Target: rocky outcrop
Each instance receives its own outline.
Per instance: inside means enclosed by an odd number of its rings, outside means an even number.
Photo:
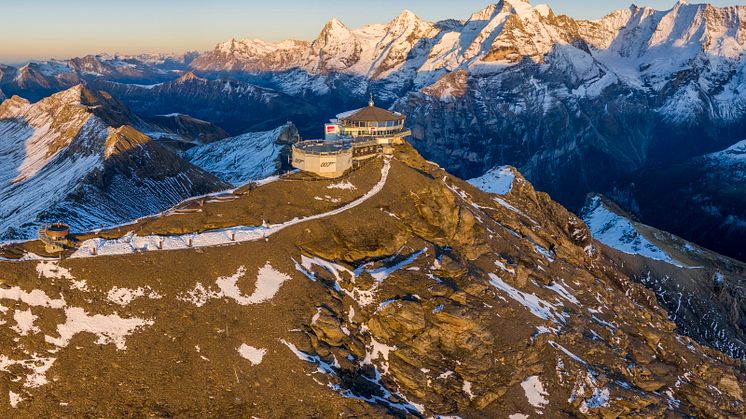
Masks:
[[[517,412],[554,414],[560,411],[584,416],[661,415],[668,411],[688,414],[723,415],[743,410],[737,369],[723,366],[723,379],[714,375],[699,379],[710,367],[707,358],[713,355],[734,366],[734,361],[682,340],[651,292],[627,278],[607,257],[597,251],[585,224],[542,193],[537,193],[518,173],[511,192],[497,201],[407,153],[396,156],[408,166],[395,163],[397,185],[389,192],[409,191],[382,207],[387,217],[376,223],[376,234],[363,222],[348,226],[342,220],[330,220],[324,245],[305,246],[312,257],[302,267],[328,288],[329,295],[306,320],[304,349],[333,365],[329,385],[350,396],[371,400],[394,414],[481,416],[505,416]],[[706,402],[720,392],[704,396],[715,382],[729,401]],[[403,243],[389,232],[395,226],[410,233]],[[377,382],[392,394],[387,399],[370,385]],[[351,228],[368,232],[362,236],[351,235]],[[691,358],[698,351],[705,351],[699,362]],[[371,247],[372,236],[379,239],[379,247]],[[400,248],[393,256],[381,257],[396,247]],[[540,393],[539,402],[532,398],[533,391]],[[351,258],[349,248],[359,249]],[[375,297],[369,302],[365,289]]]

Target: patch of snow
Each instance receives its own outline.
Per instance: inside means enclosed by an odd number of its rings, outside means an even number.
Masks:
[[[603,407],[608,406],[610,395],[610,391],[606,388],[595,388],[591,396],[583,401],[579,409],[581,413],[587,414],[590,409],[594,409]]]
[[[569,357],[579,363],[586,366],[589,364],[581,358],[570,351],[563,346],[553,341],[549,341],[549,344],[553,347],[557,349],[559,349]]]
[[[141,297],[146,296],[151,299],[159,299],[163,297],[155,291],[154,291],[149,287],[139,287],[136,289],[121,288],[114,286],[107,294],[107,299],[112,302],[121,306],[126,306],[134,300]]]
[[[293,344],[283,339],[280,339],[280,342],[287,346],[290,350],[298,359],[311,363],[315,364],[317,367],[317,371],[324,374],[328,374],[335,375],[334,369],[334,365],[326,362],[322,360],[319,356],[311,355],[307,354],[300,350]]]
[[[312,318],[311,321],[311,325],[313,325],[317,322],[321,315],[321,308],[318,308],[317,306],[316,312]]]
[[[24,387],[33,388],[39,387],[48,383],[46,376],[46,372],[51,368],[56,359],[52,357],[42,357],[35,354],[28,359],[18,360],[12,360],[0,353],[0,371],[8,371],[11,366],[17,365],[29,370],[29,371],[24,380]]]
[[[16,309],[13,317],[16,322],[16,326],[13,326],[11,329],[15,331],[19,334],[23,336],[30,334],[34,334],[40,332],[40,329],[34,325],[34,321],[39,318],[31,312],[30,307],[28,310],[22,311]]]
[[[375,296],[379,283],[374,283],[370,289],[364,290],[353,286],[351,291],[340,285],[344,280],[353,283],[358,274],[338,264],[316,257],[309,257],[302,255],[301,260],[301,264],[295,264],[297,269],[310,279],[315,281],[316,277],[311,271],[312,267],[315,265],[323,269],[334,277],[335,290],[344,293],[354,300],[362,307],[369,305],[375,302]],[[347,280],[342,276],[348,276]]]
[[[569,292],[566,288],[557,281],[555,281],[550,285],[545,287],[557,293],[563,298],[568,301],[577,306],[581,305],[579,301],[575,298],[573,294]]]
[[[515,175],[510,167],[506,166],[502,166],[500,167],[495,167],[480,177],[468,180],[469,183],[481,190],[485,192],[501,195],[505,195],[511,192]]]
[[[426,248],[414,253],[400,262],[395,264],[391,266],[383,266],[379,268],[371,270],[366,269],[366,273],[367,271],[378,283],[382,282],[392,274],[397,271],[409,265],[414,262],[417,258],[427,251]]]
[[[58,262],[54,261],[42,261],[37,264],[36,269],[39,278],[58,279],[75,279],[68,269],[63,267],[59,266]]]
[[[363,365],[373,365],[373,361],[378,359],[382,359],[382,373],[385,374],[388,372],[388,367],[389,353],[397,349],[397,347],[384,344],[379,342],[371,336],[371,342],[368,346],[368,350],[365,357],[363,361]]]
[[[145,290],[139,286],[137,289],[133,289],[113,287],[107,294],[107,299],[112,302],[121,306],[125,306],[135,299],[141,297],[145,295]]]
[[[206,290],[203,285],[199,283],[185,296],[179,297],[183,301],[188,301],[198,306],[203,306],[209,299],[226,298],[230,298],[240,305],[249,305],[262,303],[273,298],[280,288],[283,283],[291,279],[291,277],[273,268],[268,261],[264,266],[259,269],[253,293],[248,296],[243,295],[237,284],[238,280],[245,276],[246,270],[244,266],[239,267],[235,274],[227,277],[219,277],[216,281],[219,291]]]
[[[553,254],[546,249],[539,245],[534,243],[533,246],[536,252],[543,256],[546,260],[550,262],[554,262],[554,259]]]
[[[496,196],[492,198],[494,199],[494,201],[501,205],[503,207],[513,212],[526,218],[536,225],[540,225],[538,223],[530,217],[506,201],[506,200]]]
[[[43,307],[58,309],[64,308],[66,304],[64,298],[57,299],[53,299],[47,296],[46,292],[39,290],[33,290],[29,292],[22,290],[20,287],[17,286],[6,289],[7,288],[0,288],[0,299],[7,299],[16,301],[20,301],[30,306]]]
[[[98,339],[96,343],[100,345],[113,344],[121,351],[126,349],[125,338],[137,330],[143,327],[152,325],[153,321],[135,317],[127,318],[123,318],[116,314],[108,315],[97,314],[90,317],[83,308],[75,307],[70,307],[65,309],[65,313],[67,318],[65,324],[57,324],[57,329],[58,337],[45,336],[45,341],[60,347],[66,347],[74,335],[83,332],[91,333],[96,335]]]
[[[542,382],[538,376],[530,376],[520,384],[528,401],[531,405],[538,408],[542,408],[550,402],[544,397],[549,395],[544,389]]]
[[[358,188],[350,182],[348,181],[342,181],[328,186],[327,185],[327,189],[331,189],[350,190],[355,190]]]
[[[503,262],[499,260],[495,260],[495,265],[504,271],[505,271],[514,275],[515,275],[515,269],[507,266]]]
[[[563,322],[564,319],[553,304],[549,303],[533,294],[528,294],[513,287],[505,282],[495,274],[489,272],[490,284],[496,288],[505,292],[513,299],[525,307],[534,315],[545,320],[551,320],[555,322]]]
[[[472,400],[476,397],[472,392],[472,383],[468,381],[464,381],[462,385],[462,391],[468,396],[470,400]]]
[[[249,361],[252,365],[258,365],[262,362],[263,358],[266,353],[266,349],[256,348],[252,346],[246,344],[242,344],[237,350],[241,356]]]
[[[20,402],[24,400],[24,398],[20,395],[11,391],[9,391],[9,402],[12,408],[17,408],[17,406]]]
[[[87,282],[84,280],[80,280],[72,279],[74,280],[70,280],[70,285],[71,289],[73,289],[84,292],[89,292],[89,290],[87,286]]]
[[[330,382],[325,385],[337,392],[345,398],[352,398],[365,401],[372,404],[380,404],[396,410],[407,412],[410,414],[416,414],[421,416],[424,411],[424,406],[409,402],[403,395],[389,391],[381,381],[382,375],[374,365],[375,378],[373,379],[366,377],[370,384],[375,386],[375,391],[370,392],[366,391],[365,395],[357,393],[351,388],[344,389],[338,384]],[[301,351],[293,344],[283,339],[279,341],[286,345],[295,356],[299,359],[312,364],[317,368],[316,372],[332,377],[341,382],[341,380],[337,372],[340,367],[335,357],[333,363],[326,362],[319,356],[305,353]],[[368,359],[370,354],[365,357]],[[316,382],[323,385],[320,381]],[[394,401],[398,399],[402,401]]]
[[[438,375],[437,379],[446,379],[449,377],[454,375],[454,372],[450,370],[448,370]]]

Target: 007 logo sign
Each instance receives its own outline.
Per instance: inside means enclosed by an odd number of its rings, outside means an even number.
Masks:
[[[321,165],[322,168],[328,168],[334,165],[336,163],[334,162],[322,162]]]

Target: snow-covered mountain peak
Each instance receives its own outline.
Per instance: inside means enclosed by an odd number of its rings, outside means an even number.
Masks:
[[[313,77],[326,77],[333,73],[341,73],[369,80],[385,80],[393,98],[395,90],[414,85],[420,90],[436,83],[446,73],[461,70],[482,75],[501,74],[508,68],[531,62],[562,73],[573,89],[583,86],[578,92],[594,92],[594,97],[613,84],[640,91],[659,92],[667,86],[672,89],[669,100],[660,107],[660,112],[678,120],[693,121],[710,107],[700,100],[702,93],[717,95],[715,111],[733,119],[741,101],[738,77],[728,75],[742,74],[743,64],[740,58],[746,50],[746,6],[718,7],[681,3],[662,11],[634,6],[614,12],[599,20],[577,20],[567,16],[556,16],[548,6],[532,4],[522,0],[501,0],[473,13],[466,22],[426,22],[407,9],[386,24],[370,25],[352,30],[337,19],[330,20],[310,46],[300,41],[290,42],[283,46],[257,41],[230,41],[192,61],[192,68],[201,71],[283,72],[300,68]],[[313,90],[326,83],[289,82],[284,76],[278,76],[276,88],[284,92],[297,92],[301,84]],[[367,88],[363,79],[359,85],[361,93]]]
[[[431,29],[431,25],[420,18],[415,14],[409,10],[405,9],[385,26],[389,32],[403,33],[408,30],[412,30],[418,27],[426,26]]]
[[[289,49],[305,42],[302,41],[290,40],[285,40],[278,43],[272,43],[257,39],[246,39],[238,41],[234,39],[233,39],[217,45],[216,50],[224,54],[228,54],[246,58],[250,58],[255,56],[268,54],[280,49]]]
[[[490,4],[484,8],[472,14],[468,20],[473,22],[478,21],[488,21],[493,19],[499,14],[514,14],[522,17],[537,12],[543,16],[547,16],[552,10],[545,4],[534,6],[527,0],[501,0],[500,2]]]
[[[6,101],[0,106],[0,167],[7,168],[0,175],[0,235],[3,239],[34,236],[37,224],[63,219],[75,228],[92,228],[118,223],[147,214],[160,211],[187,197],[226,188],[226,184],[180,159],[173,153],[133,127],[144,123],[109,94],[101,91],[91,92],[80,84],[32,104],[19,98]]]
[[[407,21],[411,21],[418,20],[419,18],[416,14],[408,9],[403,9],[400,13],[394,20],[395,21],[400,20]]]
[[[328,39],[334,37],[341,36],[345,36],[351,33],[350,29],[342,22],[336,18],[332,18],[326,23],[317,39],[317,41],[321,39]]]
[[[532,6],[530,2],[526,0],[503,0],[502,3],[503,7],[502,8],[503,11],[509,11],[520,16],[532,13],[536,8]],[[548,7],[544,6],[539,10],[546,10]]]
[[[232,38],[227,41],[220,43],[216,46],[216,50],[218,50],[224,53],[230,53],[236,50],[237,42],[235,38]]]
[[[46,76],[54,76],[63,73],[69,73],[73,71],[66,62],[54,60],[48,61],[36,61],[30,62],[19,68],[19,76],[33,72],[38,72]]]
[[[81,105],[83,96],[90,96],[92,93],[81,84],[79,84],[68,89],[52,95],[48,98],[43,99],[42,101],[54,102],[55,103],[69,105]]]
[[[183,83],[191,81],[207,81],[207,80],[198,76],[194,73],[194,72],[190,71],[185,73],[174,82],[179,83]]]
[[[472,14],[467,21],[468,22],[483,21],[487,21],[491,20],[499,9],[499,5],[497,3],[493,3],[488,5],[482,9]]]
[[[317,38],[311,45],[311,50],[309,56],[309,62],[307,66],[310,70],[324,73],[332,71],[341,71],[347,69],[359,60],[362,49],[360,42],[352,31],[340,21],[334,17],[326,24]]]

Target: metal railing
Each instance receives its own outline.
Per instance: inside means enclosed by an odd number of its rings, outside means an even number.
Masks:
[[[334,141],[316,140],[306,140],[294,144],[292,147],[294,153],[298,152],[311,155],[337,155],[349,152],[351,152],[352,144],[351,142]],[[339,145],[339,149],[327,151],[317,151],[309,150],[304,146],[324,145],[322,144]]]
[[[368,133],[355,135],[346,133],[341,135],[341,137],[348,137],[354,139],[366,139],[375,140],[385,138],[395,138],[406,137],[411,135],[411,130],[407,129],[399,131],[385,133],[381,134],[372,134]]]

